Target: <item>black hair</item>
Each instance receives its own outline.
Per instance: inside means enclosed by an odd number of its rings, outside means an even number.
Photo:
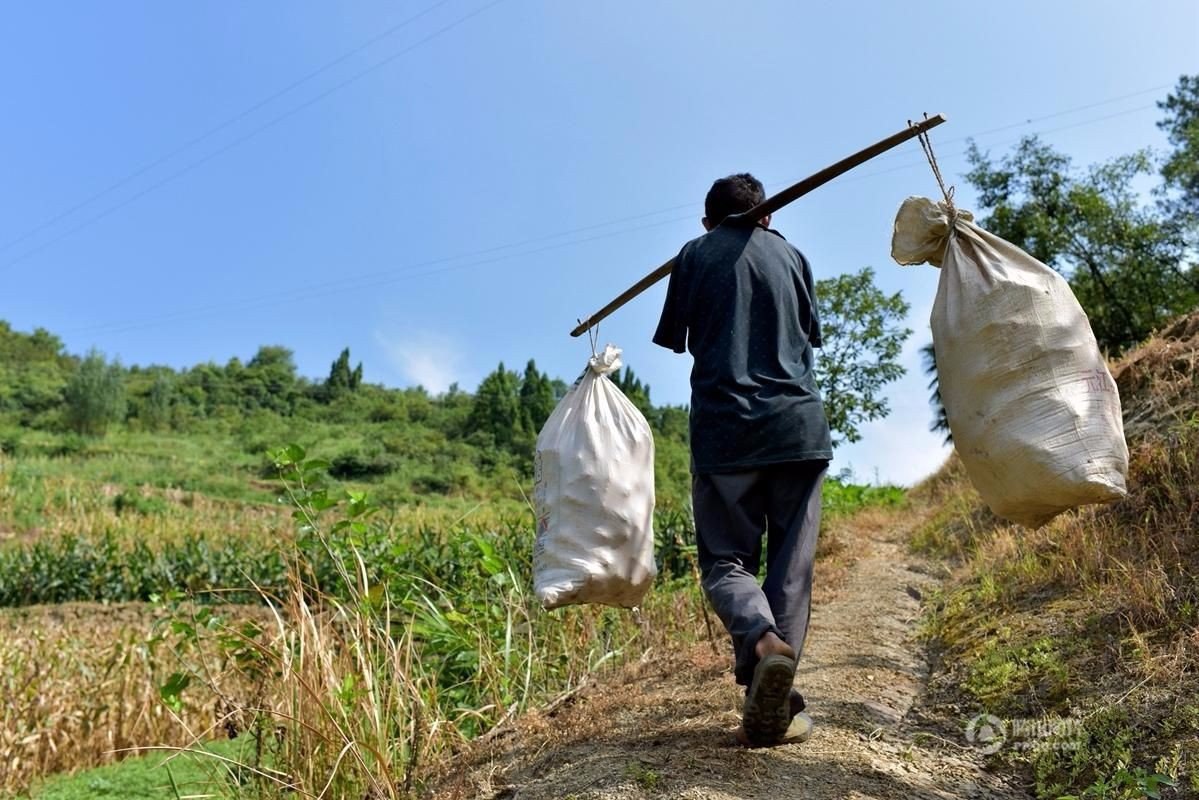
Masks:
[[[705,215],[710,226],[714,227],[722,222],[728,216],[745,212],[762,202],[765,198],[763,184],[750,173],[740,173],[716,180],[707,194],[705,201]]]

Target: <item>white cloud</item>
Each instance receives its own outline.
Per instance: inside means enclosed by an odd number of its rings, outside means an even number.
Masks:
[[[390,365],[406,383],[422,386],[431,393],[445,392],[451,384],[460,380],[459,368],[464,353],[451,338],[431,332],[423,332],[402,336],[391,336],[376,330],[375,337]]]

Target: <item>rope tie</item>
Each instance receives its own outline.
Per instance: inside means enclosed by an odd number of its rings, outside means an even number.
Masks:
[[[952,230],[957,221],[958,213],[953,200],[955,187],[951,186],[947,188],[934,153],[929,135],[926,130],[916,135],[944,198],[944,202],[948,213],[950,228]],[[914,127],[910,119],[908,123],[910,127]],[[925,114],[925,120],[929,115]]]
[[[598,358],[597,348],[599,337],[599,324],[598,322],[587,330],[588,338],[591,347],[592,359]]]

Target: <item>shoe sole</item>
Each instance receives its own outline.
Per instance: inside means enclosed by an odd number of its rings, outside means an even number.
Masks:
[[[743,713],[743,729],[749,742],[758,746],[779,743],[786,733],[791,721],[789,710],[789,698],[795,675],[796,661],[784,655],[775,654],[764,657],[756,666],[750,688],[746,698]]]

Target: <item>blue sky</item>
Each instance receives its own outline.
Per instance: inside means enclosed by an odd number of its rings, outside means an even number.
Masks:
[[[715,177],[747,169],[777,189],[897,129],[922,112],[944,112],[951,121],[934,131],[933,144],[964,208],[974,199],[960,177],[965,136],[1001,155],[1021,134],[1039,132],[1082,165],[1142,147],[1164,147],[1153,105],[1184,72],[1199,72],[1199,5],[1190,0],[1152,2],[866,3],[568,2],[510,0],[201,3],[43,1],[8,5],[0,31],[4,124],[0,129],[0,316],[18,328],[49,327],[76,353],[94,346],[126,363],[183,365],[250,357],[261,343],[289,346],[303,374],[321,378],[341,348],[348,345],[372,382],[443,389],[454,380],[469,390],[500,361],[518,368],[530,357],[553,375],[573,377],[590,354],[585,340],[568,337],[570,327],[698,235],[703,193]],[[909,376],[890,388],[893,416],[866,428],[863,442],[838,451],[836,468],[851,467],[859,478],[911,482],[935,468],[945,453],[927,429],[926,393],[916,351],[924,342],[937,273],[930,267],[898,268],[889,258],[890,222],[904,196],[937,192],[917,144],[910,143],[778,213],[774,224],[807,254],[819,278],[872,265],[887,291],[901,290],[912,305]],[[618,344],[659,402],[686,403],[690,361],[649,344],[665,287],[660,285],[601,325],[600,339]]]

